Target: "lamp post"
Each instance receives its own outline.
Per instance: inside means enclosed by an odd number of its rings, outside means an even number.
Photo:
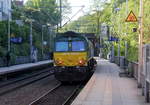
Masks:
[[[120,66],[120,38],[118,41],[118,63]],[[120,33],[120,22],[118,25],[118,33]],[[118,11],[120,11],[120,8],[115,8],[115,10],[118,14]],[[120,18],[120,13],[119,15],[119,20]]]
[[[10,19],[11,21],[10,16],[11,10],[8,9],[8,52],[10,52],[10,43],[11,45],[10,38]]]
[[[32,58],[33,46],[33,39],[32,30],[32,26],[33,20],[31,18],[30,23],[30,58],[32,62],[32,60],[33,56]]]
[[[32,62],[33,58],[33,41],[32,28],[34,20],[35,19],[29,19],[26,21],[30,22],[30,37],[29,35],[30,41],[30,59]],[[40,11],[38,10],[34,10],[36,11],[31,11],[31,14],[34,12]]]
[[[54,36],[53,30],[53,26],[49,25],[48,26],[49,38],[49,51],[52,52],[52,50],[53,42],[52,41],[54,40],[52,40]]]
[[[25,22],[29,22],[30,26],[30,32],[29,37],[30,51],[30,61],[34,60],[33,59],[33,54],[32,56],[33,52],[33,41],[32,28],[34,20],[32,19],[26,19]]]
[[[42,37],[41,35],[42,39],[41,43],[42,51],[42,59],[43,57],[43,31],[46,26],[47,25],[42,25]]]

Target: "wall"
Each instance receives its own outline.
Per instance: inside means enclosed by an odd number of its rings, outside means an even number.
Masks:
[[[0,12],[0,21],[5,20],[7,20],[9,16],[9,19],[11,19],[11,0],[0,0],[0,9],[1,7]]]

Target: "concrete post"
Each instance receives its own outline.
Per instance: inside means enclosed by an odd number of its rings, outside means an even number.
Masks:
[[[141,85],[141,75],[143,64],[143,0],[140,0],[140,7],[139,20],[139,52],[138,65],[138,86],[140,89]]]

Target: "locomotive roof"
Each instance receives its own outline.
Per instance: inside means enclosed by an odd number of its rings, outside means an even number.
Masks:
[[[96,37],[95,33],[79,33],[72,31],[68,31],[64,33],[57,33],[58,38],[60,36],[78,36],[76,35],[80,36],[83,36],[88,38],[89,39],[95,39]]]
[[[84,37],[85,39],[85,36],[81,34],[71,31],[66,31],[68,32],[62,33],[57,34],[57,37]]]
[[[77,33],[72,31],[68,31],[62,34],[66,35],[70,35],[68,36],[73,35],[80,35]]]

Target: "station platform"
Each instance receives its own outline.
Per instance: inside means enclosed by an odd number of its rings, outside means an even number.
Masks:
[[[0,67],[0,75],[3,75],[15,72],[26,70],[32,68],[45,66],[50,64],[54,61],[50,60],[45,60],[47,61],[41,61],[33,63],[22,64],[16,65],[5,67]]]
[[[98,64],[95,72],[89,81],[79,94],[75,99],[71,105],[150,105],[150,104],[145,102],[144,96],[141,95],[141,89],[138,89],[137,86],[137,81],[133,78],[123,77],[119,77],[119,73],[120,69],[116,64],[111,63],[108,61],[103,59],[99,60],[97,58],[97,62]]]

